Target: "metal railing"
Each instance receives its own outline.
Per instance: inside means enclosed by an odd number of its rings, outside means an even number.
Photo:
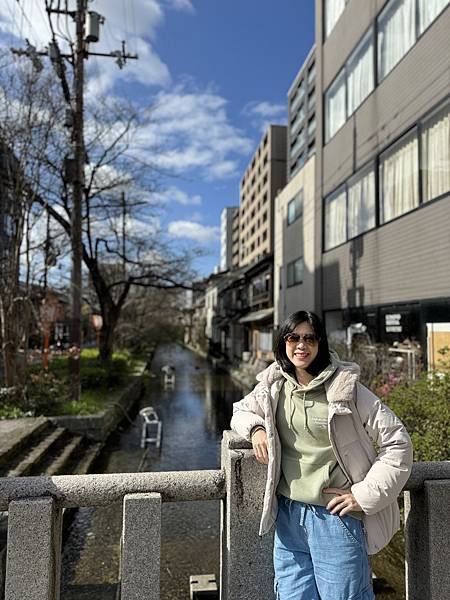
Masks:
[[[272,535],[259,538],[258,532],[267,471],[266,467],[256,462],[249,444],[232,432],[223,432],[221,470],[167,472],[8,478],[0,479],[0,510],[8,510],[8,538],[5,591],[5,600],[59,600],[62,513],[65,508],[108,505],[119,500],[123,502],[123,517],[121,567],[121,600],[159,600],[161,531],[161,502],[222,500],[221,520],[220,599],[225,600],[273,600]],[[405,494],[406,579],[408,600],[448,600],[450,596],[450,546],[448,542],[450,527],[450,461],[438,463],[415,463]]]

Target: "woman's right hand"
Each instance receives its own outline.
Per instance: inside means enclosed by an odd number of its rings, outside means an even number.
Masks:
[[[255,455],[256,460],[263,464],[267,465],[269,461],[268,452],[268,444],[266,431],[263,429],[259,429],[252,435],[251,440]]]

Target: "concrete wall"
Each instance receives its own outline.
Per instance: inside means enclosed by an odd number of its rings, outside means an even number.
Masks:
[[[51,421],[58,426],[63,427],[74,433],[83,435],[95,441],[105,441],[110,434],[124,418],[129,418],[128,413],[140,397],[143,389],[143,384],[142,377],[138,376],[133,381],[114,402],[111,402],[109,406],[103,411],[97,414],[82,416],[64,416],[50,417]]]
[[[371,305],[437,298],[450,296],[450,203],[448,199],[443,199],[422,207],[396,220],[323,254],[323,309],[327,310],[345,307],[352,304],[349,297],[356,289],[358,296],[352,305]]]

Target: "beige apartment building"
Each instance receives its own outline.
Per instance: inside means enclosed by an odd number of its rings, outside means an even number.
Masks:
[[[274,328],[278,328],[288,315],[298,310],[315,310],[315,287],[314,283],[315,265],[315,157],[314,153],[289,182],[276,198],[275,219],[274,268]]]
[[[244,267],[256,262],[273,251],[274,200],[279,190],[285,186],[286,180],[286,148],[287,144],[286,127],[279,125],[270,125],[262,139],[245,172],[240,184],[239,235],[239,266]]]

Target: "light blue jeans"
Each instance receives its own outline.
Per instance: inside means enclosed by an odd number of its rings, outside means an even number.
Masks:
[[[360,520],[350,516],[340,517],[332,514],[324,507],[306,504],[279,496],[279,508],[276,525],[274,548],[275,590],[277,600],[374,600],[375,596],[372,589],[371,572],[365,542],[363,526]]]

